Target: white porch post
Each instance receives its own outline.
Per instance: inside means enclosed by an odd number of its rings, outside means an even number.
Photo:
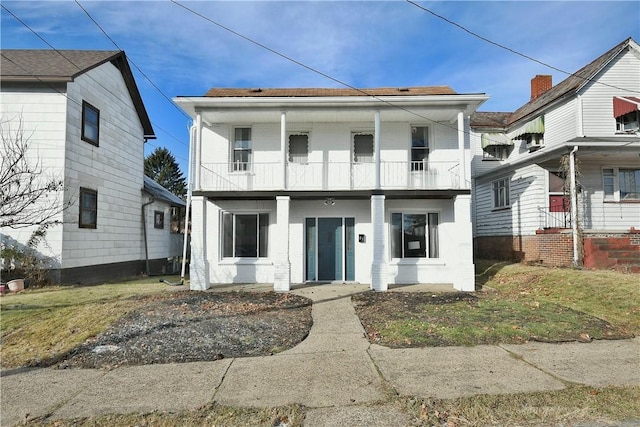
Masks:
[[[380,111],[376,109],[374,120],[374,149],[375,171],[375,189],[378,190],[381,188],[381,172],[380,139]]]
[[[465,159],[465,143],[464,120],[464,115],[462,111],[459,111],[457,117],[458,140],[459,156],[459,161],[460,181],[459,188],[468,188],[467,183],[467,175]]]
[[[202,154],[202,116],[200,112],[197,112],[195,122],[196,129],[195,140],[195,152],[196,156],[195,161],[195,190],[201,190],[201,174],[202,166],[201,168]]]
[[[287,189],[287,152],[286,129],[286,111],[282,111],[281,114],[281,153],[282,175],[282,189]]]
[[[471,217],[471,195],[455,195],[454,204],[455,237],[456,247],[456,255],[455,264],[452,269],[454,273],[454,288],[461,291],[475,291],[475,276],[473,260],[473,249],[472,245],[473,239]]]
[[[371,289],[378,291],[386,291],[388,288],[387,265],[387,252],[385,234],[385,223],[384,219],[385,209],[385,195],[371,195],[371,208],[373,256],[371,274]]]
[[[191,201],[192,205],[192,221],[191,244],[190,277],[190,290],[204,290],[210,288],[209,265],[207,257],[207,244],[206,240],[207,230],[207,199],[203,196],[193,196]]]
[[[279,292],[287,292],[290,290],[291,272],[291,266],[289,256],[289,224],[290,196],[276,196],[277,208],[277,221],[275,229],[275,233],[271,234],[273,238],[274,258],[274,291]]]

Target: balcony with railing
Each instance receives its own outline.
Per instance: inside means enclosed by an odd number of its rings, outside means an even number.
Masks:
[[[281,163],[239,163],[203,163],[200,168],[200,189],[206,191],[271,191],[284,189],[298,191],[325,191],[368,190],[375,189],[376,183],[375,163],[330,162],[286,163],[286,174]],[[419,162],[397,161],[382,161],[380,165],[380,188],[392,190],[418,189],[427,190],[438,190],[469,189],[469,184],[461,181],[459,163],[454,161],[429,161]]]

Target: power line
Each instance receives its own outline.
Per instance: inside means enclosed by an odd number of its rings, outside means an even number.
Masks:
[[[592,82],[620,90],[628,92],[640,93],[640,91],[631,90],[612,85],[596,80],[594,80],[589,77],[584,77],[564,70],[549,64],[530,56],[504,45],[487,38],[467,28],[462,25],[443,16],[411,0],[404,0],[408,3],[432,15],[437,18],[442,20],[483,41],[514,54],[536,63],[569,76],[573,76],[588,82]]]
[[[189,119],[192,118],[181,109],[156,85],[130,57],[128,57],[129,61],[140,73],[171,105],[183,115]],[[82,5],[78,0],[75,0],[75,2],[83,11],[87,16],[100,30],[111,42],[117,49],[123,51],[123,50],[108,34],[104,29],[90,14]]]

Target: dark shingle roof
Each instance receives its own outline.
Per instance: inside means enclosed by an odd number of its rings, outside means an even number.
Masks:
[[[46,83],[61,82],[71,82],[77,77],[107,62],[111,62],[122,74],[124,80],[143,127],[145,138],[154,139],[155,135],[154,131],[132,73],[124,51],[67,50],[24,50],[2,49],[0,57],[0,80],[4,82],[42,82]]]
[[[155,181],[151,178],[145,175],[144,178],[144,191],[154,197],[155,199],[164,201],[174,206],[179,206],[183,207],[186,206],[185,202]]]
[[[378,88],[362,89],[340,88],[263,88],[248,89],[246,88],[212,88],[204,95],[207,97],[336,97],[359,96],[409,96],[432,95],[453,95],[458,94],[448,86],[421,86],[423,87]]]
[[[628,47],[633,40],[632,38],[628,38],[611,49],[567,78],[544,93],[539,97],[525,104],[509,115],[505,120],[503,127],[509,126],[520,120],[528,117],[533,118],[546,106],[564,97],[574,95],[580,88],[589,83],[591,79],[622,51]],[[494,114],[498,115],[506,113],[497,113],[477,112],[472,115],[471,122],[471,126],[488,126],[482,124],[484,119],[489,116],[482,117],[478,115]]]
[[[470,126],[475,127],[500,128],[505,127],[512,113],[506,112],[475,112],[471,117]]]

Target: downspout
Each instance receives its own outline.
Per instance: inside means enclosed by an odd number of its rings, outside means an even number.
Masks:
[[[195,124],[190,127],[190,144],[187,177],[187,199],[185,213],[185,225],[183,241],[183,249],[181,271],[181,281],[184,282],[185,276],[188,241],[189,231],[189,216],[191,200],[192,186],[192,161],[193,145],[195,138],[195,132],[197,131],[197,127]]]
[[[579,265],[578,238],[578,220],[577,197],[576,179],[575,170],[575,154],[578,150],[578,146],[574,146],[570,154],[570,186],[572,226],[573,252],[573,263],[574,267]]]
[[[147,234],[146,221],[145,210],[146,206],[152,204],[155,200],[152,196],[149,202],[142,204],[142,218],[143,232],[145,252],[145,258],[146,274],[150,277],[150,270],[149,263]]]

